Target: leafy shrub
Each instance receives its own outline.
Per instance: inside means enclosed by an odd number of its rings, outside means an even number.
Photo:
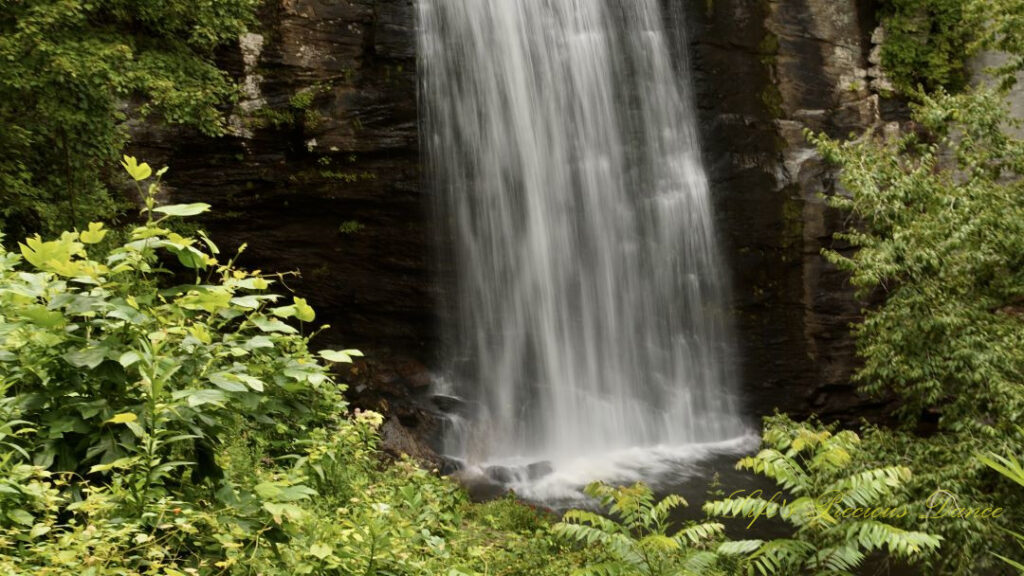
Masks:
[[[990,438],[1010,431],[1010,424],[1024,419],[1024,332],[1020,305],[1024,298],[1024,183],[1018,178],[1024,168],[1024,144],[1003,131],[1009,121],[999,93],[979,92],[954,96],[942,94],[926,98],[913,116],[925,132],[886,142],[871,137],[843,144],[822,137],[812,138],[826,158],[842,168],[841,181],[848,194],[830,197],[830,203],[856,216],[863,226],[840,235],[859,249],[852,258],[830,251],[824,255],[851,274],[852,283],[865,295],[877,290],[885,294],[884,304],[870,309],[864,322],[856,327],[858,351],[865,364],[855,377],[868,392],[896,394],[907,419],[914,422],[927,410],[940,410],[943,430],[971,429]]]
[[[218,260],[219,249],[203,234],[186,238],[166,227],[169,221],[207,211],[206,204],[156,206],[160,173],[141,193],[147,222],[130,231],[125,244],[101,250],[107,230],[99,224],[46,241],[37,236],[20,244],[20,255],[0,249],[0,438],[5,448],[0,464],[0,567],[4,573],[84,571],[91,574],[221,574],[256,567],[264,574],[328,573],[423,573],[459,520],[460,493],[454,485],[404,464],[381,472],[374,451],[381,416],[369,412],[346,416],[342,391],[321,362],[351,362],[356,350],[309,352],[309,337],[300,331],[316,314],[297,296],[287,303],[269,290],[276,280]],[[153,176],[151,167],[126,157],[123,167],[140,184]]]
[[[17,417],[31,423],[37,432],[17,437],[37,466],[91,478],[118,469],[146,469],[143,490],[162,484],[182,462],[171,463],[173,455],[214,468],[205,451],[220,438],[261,430],[296,433],[344,407],[340,391],[306,348],[306,339],[284,319],[313,320],[313,312],[301,297],[286,306],[274,306],[281,297],[266,291],[275,281],[217,262],[217,247],[207,238],[185,238],[163,226],[169,219],[202,213],[208,205],[154,206],[151,193],[147,198],[150,221],[131,232],[127,243],[94,260],[87,252],[107,234],[101,225],[92,223],[87,231],[67,233],[49,242],[36,236],[20,244],[21,255],[0,251],[0,278],[5,288],[0,296],[4,319],[0,329],[4,352],[0,362],[0,376],[15,399]],[[173,257],[193,274],[193,283],[157,290],[157,279],[167,275],[160,253]],[[129,160],[127,165],[137,179],[145,179],[152,171]],[[343,353],[324,352],[320,355],[347,359]],[[150,470],[154,459],[167,461]]]
[[[947,10],[942,26],[924,16],[915,23],[952,41],[948,44],[915,44],[912,37],[890,37],[886,50],[892,53],[908,46],[923,53],[940,46],[953,47],[940,56],[960,62],[970,51],[995,48],[1009,52],[1009,60],[996,72],[1003,82],[999,90],[974,89],[958,94],[917,92],[919,103],[912,108],[917,131],[888,141],[869,133],[857,141],[841,143],[817,135],[811,138],[825,157],[841,169],[842,193],[828,198],[831,204],[849,213],[858,225],[840,236],[859,250],[851,258],[826,250],[825,257],[847,272],[862,296],[874,296],[863,322],[855,326],[858,352],[864,363],[854,378],[871,394],[899,401],[898,411],[907,426],[897,430],[871,429],[865,436],[865,457],[874,467],[902,461],[917,472],[905,485],[911,513],[900,525],[940,534],[944,539],[941,553],[928,556],[924,564],[933,573],[974,574],[999,568],[992,554],[1011,554],[1018,546],[1005,532],[1020,521],[1021,494],[994,480],[989,469],[975,455],[989,452],[1014,453],[1024,436],[1014,425],[1024,417],[1024,316],[1021,305],[1024,300],[1024,186],[1020,178],[1024,164],[1024,145],[1010,130],[1020,122],[1007,113],[1004,92],[1024,64],[1020,26],[1024,11],[1019,0],[941,2],[931,6],[913,0],[892,4],[931,12]],[[964,509],[1007,511],[998,518],[958,514],[929,520],[928,515],[938,490]],[[945,69],[910,60],[903,63],[925,75]],[[937,430],[922,438],[914,426],[937,421]],[[926,89],[947,83],[923,82]]]
[[[851,431],[838,431],[816,425],[798,424],[783,416],[766,419],[762,450],[757,455],[740,460],[736,468],[750,470],[775,481],[780,489],[796,498],[791,501],[752,495],[729,498],[705,504],[704,510],[714,516],[752,518],[780,518],[793,526],[793,537],[770,540],[743,540],[723,543],[717,548],[720,554],[745,555],[749,574],[849,574],[858,568],[869,553],[882,552],[907,560],[914,560],[939,547],[941,538],[927,533],[903,530],[887,521],[891,518],[902,518],[908,514],[900,494],[901,487],[910,477],[910,470],[902,466],[864,469],[859,436]]]

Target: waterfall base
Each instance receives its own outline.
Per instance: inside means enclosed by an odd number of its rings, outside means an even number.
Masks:
[[[599,481],[615,484],[628,484],[640,481],[648,483],[656,492],[667,491],[692,479],[708,477],[710,473],[705,464],[711,461],[730,457],[734,458],[756,449],[761,439],[756,434],[751,433],[723,441],[675,446],[663,445],[622,449],[599,455],[585,456],[557,461],[521,459],[506,459],[477,463],[451,460],[460,469],[452,475],[465,485],[474,499],[484,500],[500,496],[510,491],[527,501],[558,509],[584,505],[588,499],[582,491],[588,483]]]

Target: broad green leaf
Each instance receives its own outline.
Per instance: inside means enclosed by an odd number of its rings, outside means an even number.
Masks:
[[[261,331],[266,332],[297,333],[296,329],[276,319],[270,319],[263,317],[255,317],[250,319]]]
[[[271,502],[264,502],[262,506],[268,512],[272,515],[275,522],[281,524],[285,518],[292,521],[300,520],[303,516],[303,510],[299,507],[292,504]]]
[[[274,344],[272,340],[269,337],[261,335],[256,335],[243,344],[245,348],[250,350],[262,348],[273,348]]]
[[[297,319],[303,322],[312,322],[315,318],[315,312],[313,308],[307,304],[307,300],[295,296],[294,301],[295,315]]]
[[[108,349],[100,346],[94,346],[71,351],[64,354],[63,358],[72,365],[79,368],[86,367],[92,369],[97,367],[105,360]]]
[[[193,203],[191,204],[183,204],[160,206],[154,208],[153,211],[171,216],[181,217],[188,216],[192,216],[204,213],[210,210],[211,206],[206,203]]]
[[[199,229],[198,234],[203,240],[207,245],[211,253],[212,254],[216,255],[220,253],[220,251],[216,244],[209,238],[205,231]]]
[[[321,560],[325,559],[333,553],[333,549],[331,546],[318,543],[311,546],[309,551],[311,555]]]
[[[20,508],[18,509],[14,509],[7,512],[7,517],[13,521],[24,526],[32,526],[34,522],[34,517],[28,512]]]
[[[272,314],[280,318],[289,318],[296,317],[297,312],[295,305],[290,305],[286,306],[283,306],[271,308],[270,311]]]
[[[230,285],[252,290],[264,290],[269,287],[270,282],[260,277],[249,277],[251,278],[232,279],[227,283]]]
[[[255,485],[253,489],[260,498],[267,499],[275,499],[281,491],[282,487],[280,484],[273,482],[263,482]]]
[[[206,268],[208,263],[208,257],[200,251],[190,246],[182,248],[168,248],[169,251],[176,255],[180,263],[187,268],[197,270],[201,270]]]
[[[21,316],[40,327],[51,328],[62,326],[66,323],[64,316],[60,311],[50,310],[41,305],[33,305],[20,311]]]
[[[41,523],[36,523],[32,528],[29,534],[31,538],[37,538],[46,534],[51,531],[51,527]]]
[[[229,392],[244,392],[249,389],[241,382],[237,375],[226,372],[219,372],[210,375],[209,380],[219,388]]]
[[[119,357],[118,361],[122,366],[126,368],[137,362],[141,359],[140,355],[135,351],[127,351]]]
[[[344,351],[330,350],[321,350],[318,355],[327,361],[339,363],[352,363],[353,361],[350,355]]]
[[[105,421],[104,423],[121,424],[125,424],[138,421],[137,415],[133,413],[128,412],[118,414],[111,418]]]
[[[229,307],[232,296],[228,289],[221,287],[202,287],[201,289],[193,290],[178,299],[176,302],[179,306],[188,310],[202,310],[211,313],[215,313]]]
[[[320,357],[331,362],[349,363],[353,362],[352,357],[363,357],[364,355],[361,351],[353,349],[342,350],[340,351],[327,349],[319,352]]]
[[[239,307],[252,310],[258,308],[262,300],[266,299],[266,297],[259,295],[246,295],[248,296],[243,296],[232,298],[230,302]]]
[[[103,240],[108,231],[103,229],[103,224],[98,222],[92,222],[88,224],[88,230],[80,233],[80,240],[86,244],[96,244]]]
[[[40,270],[53,271],[54,266],[70,263],[73,257],[81,253],[83,248],[81,244],[75,241],[73,235],[65,233],[60,239],[51,241],[45,242],[38,236],[27,238],[24,243],[19,243],[20,251],[25,260]]]
[[[308,486],[300,485],[286,485],[280,482],[263,482],[254,486],[254,490],[262,499],[280,502],[289,502],[307,499],[317,495],[317,492]]]
[[[172,397],[175,399],[185,398],[189,406],[194,408],[206,404],[222,404],[227,401],[227,397],[223,391],[214,389],[204,389],[200,390],[180,390],[172,393]]]
[[[237,374],[236,377],[240,380],[244,382],[251,388],[255,391],[260,392],[264,391],[265,383],[261,380],[257,378],[247,374]]]
[[[116,469],[121,469],[129,467],[136,459],[131,458],[120,458],[108,463],[95,465],[90,468],[90,473],[105,472]]]
[[[135,157],[124,155],[121,164],[132,178],[137,181],[141,181],[149,178],[152,174],[152,168],[146,163],[139,164]]]

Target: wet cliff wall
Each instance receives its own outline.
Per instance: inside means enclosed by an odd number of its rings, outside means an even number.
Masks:
[[[832,234],[846,225],[845,216],[827,207],[823,196],[837,193],[834,173],[806,141],[804,130],[844,137],[883,123],[885,117],[900,117],[900,107],[878,96],[885,82],[877,67],[874,9],[870,2],[849,0],[687,0],[670,12],[685,31],[701,120],[705,156],[713,186],[728,258],[734,277],[737,322],[742,339],[747,402],[753,412],[770,413],[775,408],[803,415],[813,412],[828,418],[851,420],[883,409],[859,396],[848,381],[857,361],[849,325],[858,319],[861,307],[844,275],[821,256],[821,249],[847,250]]]
[[[241,262],[252,269],[299,273],[284,280],[290,288],[307,297],[319,313],[317,321],[332,324],[325,337],[332,342],[372,349],[392,348],[419,357],[429,351],[433,309],[429,221],[422,196],[418,149],[414,9],[413,0],[267,0],[260,14],[261,25],[222,57],[223,66],[243,84],[243,96],[230,117],[232,136],[214,139],[143,125],[134,128],[133,151],[153,163],[170,164],[167,183],[179,201],[206,201],[215,207],[206,224],[219,242],[231,248],[247,243]]]

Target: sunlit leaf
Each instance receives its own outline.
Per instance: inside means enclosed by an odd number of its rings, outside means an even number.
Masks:
[[[137,181],[141,181],[149,178],[152,174],[152,168],[146,163],[138,163],[135,157],[124,155],[121,164],[124,168],[133,179]]]
[[[119,424],[124,424],[132,422],[136,422],[138,418],[136,414],[128,412],[118,414],[111,418],[105,421],[104,423]]]
[[[204,203],[194,203],[190,204],[184,204],[160,206],[154,208],[153,211],[167,215],[179,217],[192,216],[207,212],[212,207],[208,204]]]
[[[103,229],[103,224],[98,222],[91,222],[88,226],[88,230],[81,232],[79,236],[81,241],[86,244],[96,244],[103,240],[107,233],[107,230]]]
[[[303,322],[312,322],[315,318],[315,312],[313,308],[307,304],[307,300],[295,296],[294,301],[295,315],[297,319]]]

